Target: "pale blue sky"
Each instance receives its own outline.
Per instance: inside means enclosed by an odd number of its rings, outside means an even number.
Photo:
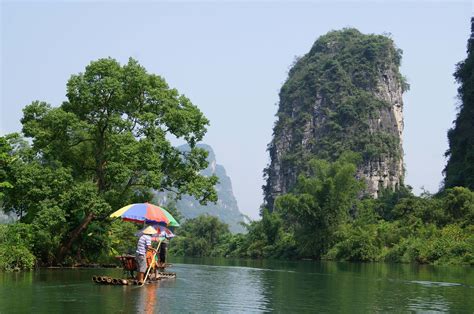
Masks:
[[[295,57],[307,53],[315,40],[330,30],[353,26],[365,33],[390,33],[398,47],[405,50],[401,69],[411,85],[411,90],[404,95],[405,113],[404,147],[405,151],[406,180],[418,193],[422,187],[434,193],[442,180],[441,172],[446,162],[443,155],[447,148],[446,133],[455,117],[457,88],[452,75],[456,63],[465,58],[472,11],[471,1],[369,1],[251,2],[247,1],[233,2],[101,2],[10,2],[2,1],[1,6],[1,107],[0,133],[20,131],[21,108],[35,100],[43,100],[57,106],[65,99],[65,85],[70,75],[82,71],[91,60],[110,56],[124,63],[131,55],[150,71],[162,76],[203,111],[211,123],[204,142],[213,146],[219,164],[223,164],[233,182],[234,192],[242,212],[256,219],[262,200],[262,171],[269,161],[266,148],[271,139],[280,88]]]

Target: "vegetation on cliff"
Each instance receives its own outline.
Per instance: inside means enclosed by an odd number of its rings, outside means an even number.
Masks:
[[[399,71],[402,51],[396,48],[391,38],[381,35],[365,35],[354,29],[345,29],[340,31],[333,31],[319,38],[308,53],[295,62],[280,92],[280,100],[276,123],[273,130],[273,140],[269,147],[271,163],[265,172],[267,179],[265,194],[268,206],[273,209],[274,196],[290,191],[298,175],[307,171],[309,160],[315,157],[333,161],[347,151],[359,152],[363,160],[362,166],[372,162],[386,161],[388,165],[401,163],[402,155],[399,130],[391,107],[397,105],[401,106],[401,93],[409,87]],[[274,183],[275,177],[279,177],[282,183]],[[391,177],[404,174],[390,173]],[[384,94],[385,88],[390,96]]]
[[[459,111],[453,128],[448,131],[449,148],[446,154],[448,161],[445,170],[445,187],[464,186],[474,190],[474,40],[472,37],[468,43],[468,55],[465,60],[457,64],[456,70],[454,74],[455,79],[460,85],[458,89],[459,99]]]

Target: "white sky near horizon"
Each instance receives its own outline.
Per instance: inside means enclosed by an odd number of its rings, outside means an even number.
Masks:
[[[316,39],[331,30],[354,27],[365,33],[390,33],[397,46],[404,51],[401,70],[412,87],[404,96],[404,146],[407,184],[413,186],[416,193],[424,189],[435,193],[439,188],[445,163],[444,153],[448,147],[446,133],[455,118],[457,104],[457,86],[452,75],[456,63],[465,59],[467,40],[470,34],[470,18],[473,14],[472,1],[311,1],[299,2],[279,1],[169,2],[147,1],[140,2],[84,1],[17,2],[1,1],[0,30],[1,40],[0,59],[1,83],[0,134],[21,131],[22,108],[35,100],[43,100],[57,107],[65,98],[66,83],[71,74],[81,73],[90,61],[109,56],[124,64],[130,56],[136,59],[150,72],[158,74],[201,109],[211,123],[203,142],[212,146],[219,164],[223,165],[231,178],[240,211],[256,219],[262,202],[263,170],[269,162],[267,146],[271,139],[279,92],[294,59],[307,53]]]

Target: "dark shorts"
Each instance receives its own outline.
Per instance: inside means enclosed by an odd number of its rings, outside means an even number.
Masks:
[[[135,258],[137,263],[138,271],[139,272],[145,273],[147,268],[147,264],[146,257],[145,255],[137,255]]]

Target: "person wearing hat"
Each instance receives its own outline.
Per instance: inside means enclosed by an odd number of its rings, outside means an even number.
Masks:
[[[143,230],[137,244],[136,257],[138,268],[138,272],[137,279],[141,285],[143,282],[145,273],[147,268],[146,253],[148,249],[153,249],[151,245],[151,235],[156,234],[157,230],[151,226],[149,226]]]

